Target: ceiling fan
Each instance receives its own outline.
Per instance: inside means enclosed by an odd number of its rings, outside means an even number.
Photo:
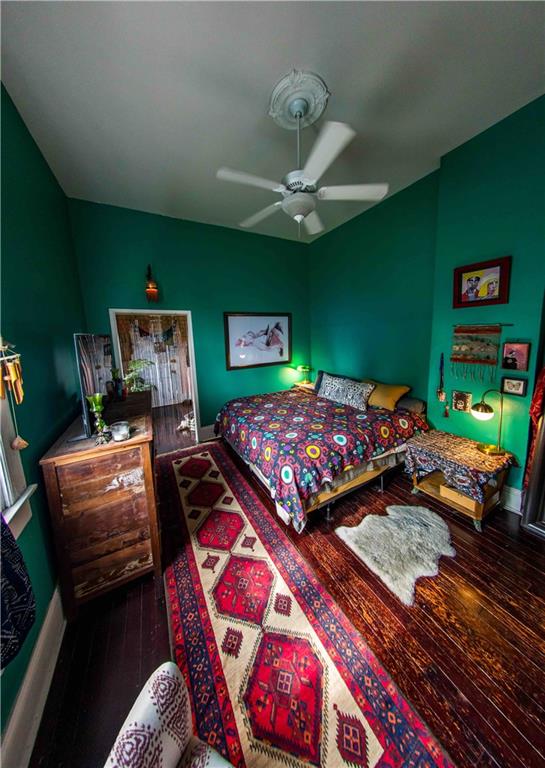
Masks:
[[[281,209],[298,223],[299,229],[302,222],[309,235],[317,235],[325,229],[316,209],[317,200],[329,201],[336,200],[377,202],[384,198],[388,192],[388,184],[356,184],[318,187],[319,179],[354,137],[356,132],[348,125],[340,122],[326,122],[320,132],[305,164],[301,169],[301,129],[315,122],[323,112],[330,94],[322,79],[313,73],[294,70],[277,84],[272,94],[269,112],[280,126],[297,131],[296,169],[288,172],[279,182],[223,167],[217,171],[217,179],[261,188],[280,194],[282,198],[240,222],[241,227],[249,229]]]

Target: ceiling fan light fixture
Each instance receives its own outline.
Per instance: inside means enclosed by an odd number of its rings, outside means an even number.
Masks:
[[[285,213],[299,223],[310,213],[315,209],[316,205],[314,197],[309,194],[300,192],[289,195],[282,201],[281,206]]]

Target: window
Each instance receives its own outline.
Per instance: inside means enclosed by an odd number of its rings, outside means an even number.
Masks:
[[[37,486],[33,485],[27,486],[19,451],[13,450],[10,445],[15,435],[15,431],[7,399],[0,401],[1,434],[0,447],[0,506],[1,512],[16,538],[19,536],[31,517],[31,510],[28,501]]]

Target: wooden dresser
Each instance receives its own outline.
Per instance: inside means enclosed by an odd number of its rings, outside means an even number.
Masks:
[[[130,396],[126,403],[115,404],[104,414],[109,423],[119,419],[127,419],[131,427],[131,438],[123,442],[97,446],[94,439],[72,440],[82,431],[81,418],[77,419],[41,459],[54,534],[63,603],[68,620],[73,618],[78,605],[145,573],[155,571],[159,584],[161,575],[160,540],[153,477],[152,421],[149,398]]]

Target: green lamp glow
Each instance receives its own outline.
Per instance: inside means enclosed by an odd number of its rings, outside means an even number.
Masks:
[[[311,383],[309,378],[308,375],[312,369],[308,364],[301,364],[303,365],[298,365],[296,369],[300,372],[304,374],[304,378],[303,379],[300,383],[305,384]]]

